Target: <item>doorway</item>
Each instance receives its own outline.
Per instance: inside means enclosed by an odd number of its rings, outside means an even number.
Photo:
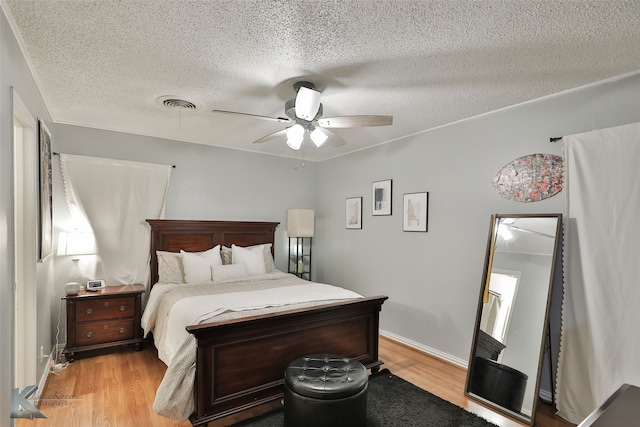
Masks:
[[[14,292],[14,336],[13,340],[14,356],[14,387],[23,388],[37,383],[37,300],[36,283],[38,200],[39,178],[38,174],[37,123],[13,88],[13,118],[14,222],[14,269],[15,273]]]
[[[506,344],[508,334],[514,305],[521,276],[521,272],[514,271],[495,269],[491,272],[490,281],[489,300],[487,304],[487,310],[483,310],[481,321],[481,329],[503,344]],[[500,361],[501,357],[497,359]]]

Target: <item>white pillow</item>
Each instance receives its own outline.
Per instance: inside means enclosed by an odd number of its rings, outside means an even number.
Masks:
[[[182,263],[181,253],[161,251],[156,251],[158,266],[158,282],[163,283],[176,283],[178,284],[185,283],[184,276],[184,271]]]
[[[211,270],[213,282],[218,282],[226,280],[234,279],[248,276],[246,264],[241,263],[239,264],[232,264],[215,266],[211,266]]]
[[[244,263],[246,266],[248,275],[261,275],[266,273],[264,258],[264,251],[262,245],[258,245],[250,248],[245,248],[237,246],[233,243],[232,248],[232,260],[233,264],[239,264]]]
[[[276,267],[274,261],[271,251],[272,243],[268,243],[266,244],[256,245],[245,247],[247,249],[258,247],[262,247],[264,252],[264,258],[265,268],[267,273],[271,273],[279,271]],[[223,264],[232,264],[232,252],[231,248],[224,246],[221,248]]]
[[[184,275],[185,283],[190,284],[195,284],[208,283],[212,282],[211,267],[223,264],[220,255],[220,245],[218,245],[213,248],[201,253],[192,253],[181,250],[182,260],[184,271]]]

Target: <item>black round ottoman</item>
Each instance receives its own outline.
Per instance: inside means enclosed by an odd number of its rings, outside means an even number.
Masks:
[[[296,359],[285,369],[284,394],[284,427],[366,427],[368,374],[366,369],[359,361],[332,354],[316,354]]]

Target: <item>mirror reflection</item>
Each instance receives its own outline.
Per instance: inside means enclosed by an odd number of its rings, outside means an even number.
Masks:
[[[539,385],[539,376],[546,337],[549,302],[561,227],[561,214],[525,215],[496,215],[492,217],[485,264],[465,392],[469,396],[512,416],[533,425]]]

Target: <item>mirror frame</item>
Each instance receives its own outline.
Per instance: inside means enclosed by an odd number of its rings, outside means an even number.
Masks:
[[[540,379],[545,351],[545,344],[548,336],[550,304],[552,295],[555,272],[561,240],[563,223],[561,214],[492,214],[490,226],[483,273],[477,307],[466,380],[464,394],[469,398],[477,401],[506,415],[533,426],[534,425],[539,395]],[[490,273],[492,269],[498,231],[499,220],[504,218],[557,218],[557,224],[547,293],[545,314],[539,344],[538,364],[535,378],[534,399],[531,410],[531,416],[529,417],[499,405],[470,391],[471,374],[474,370],[476,349],[482,316],[483,304],[489,289]]]

